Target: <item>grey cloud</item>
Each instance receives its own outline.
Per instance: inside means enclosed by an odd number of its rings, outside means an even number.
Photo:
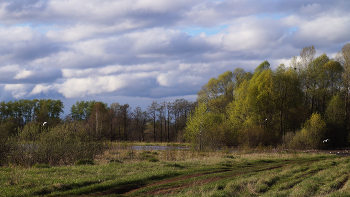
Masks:
[[[267,60],[275,65],[286,61],[306,46],[315,45],[317,51],[323,51],[332,54],[340,50],[344,43],[350,41],[349,32],[349,1],[304,0],[290,1],[227,1],[194,0],[164,1],[154,4],[157,0],[141,1],[130,1],[126,0],[114,1],[105,0],[97,1],[89,0],[83,1],[75,0],[67,1],[49,0],[45,1],[31,0],[29,1],[8,1],[0,3],[0,22],[6,24],[0,28],[0,84],[11,85],[1,92],[7,98],[12,97],[36,98],[53,97],[57,98],[74,97],[78,100],[100,99],[107,98],[111,101],[115,98],[128,97],[141,97],[147,100],[188,95],[194,95],[209,79],[229,70],[240,67],[250,72],[263,61]],[[192,36],[184,32],[183,29],[200,28],[206,33],[206,28],[218,27],[222,29],[213,35],[203,34]],[[74,93],[71,86],[75,84],[82,84]],[[321,20],[328,18],[330,22]],[[15,66],[11,71],[10,66]]]
[[[62,71],[59,69],[53,68],[42,70],[28,70],[18,69],[8,70],[9,69],[3,70],[2,71],[0,67],[1,72],[0,77],[0,84],[33,84],[48,83],[52,83],[59,79],[60,78],[62,78]]]
[[[56,69],[55,68],[51,69],[38,71],[32,71],[32,73],[30,76],[16,80],[16,83],[22,83],[33,84],[48,83],[52,83],[56,81],[57,79],[62,78],[62,72],[60,69]]]
[[[47,5],[47,1],[43,0],[17,0],[13,1],[7,1],[6,10],[10,12],[14,12],[31,11],[39,11],[45,9],[46,5]]]

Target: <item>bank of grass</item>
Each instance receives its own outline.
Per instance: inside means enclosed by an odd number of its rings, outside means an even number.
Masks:
[[[233,152],[229,150],[198,152],[190,150],[174,150],[170,149],[165,151],[145,150],[133,150],[128,146],[114,146],[94,159],[92,165],[74,165],[57,167],[46,165],[35,165],[30,168],[17,167],[11,166],[0,168],[0,188],[2,196],[78,196],[92,194],[114,195],[119,194],[126,196],[155,195],[180,196],[255,196],[259,195],[274,196],[292,195],[296,196],[329,195],[349,195],[349,185],[348,181],[350,160],[344,157],[329,155],[292,152],[282,152],[266,150],[254,150]]]

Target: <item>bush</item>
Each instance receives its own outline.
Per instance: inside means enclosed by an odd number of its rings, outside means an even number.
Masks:
[[[289,148],[296,149],[316,149],[321,147],[324,136],[326,129],[326,124],[324,120],[322,119],[320,114],[316,113],[313,113],[311,117],[305,124],[305,126],[292,137],[291,136],[291,135],[286,136],[290,141],[287,142],[287,138],[286,141],[287,145]]]
[[[0,166],[8,162],[7,159],[9,155],[11,150],[16,146],[16,142],[14,138],[15,137],[8,137],[4,131],[2,130],[0,130]]]
[[[117,159],[113,159],[108,162],[113,163],[121,163],[123,162]]]
[[[88,159],[80,159],[74,163],[76,164],[74,165],[94,165],[94,162],[92,160]]]
[[[223,158],[235,159],[236,158],[232,155],[224,155]]]
[[[66,123],[57,126],[46,131],[38,132],[36,127],[32,125],[25,126],[22,133],[19,134],[18,139],[16,143],[8,155],[8,162],[13,164],[25,166],[31,166],[35,164],[48,164],[52,166],[57,165],[69,165],[80,159],[88,159],[93,160],[95,156],[102,153],[107,147],[104,143],[90,139],[84,135],[84,128],[80,128],[73,123]]]
[[[154,158],[149,158],[148,161],[151,162],[158,162],[159,160],[159,159],[152,157]]]

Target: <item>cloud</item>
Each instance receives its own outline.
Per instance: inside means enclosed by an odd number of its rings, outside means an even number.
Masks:
[[[299,24],[298,29],[295,33],[292,41],[298,45],[305,44],[314,45],[322,47],[326,47],[332,44],[344,43],[350,41],[350,36],[348,33],[350,30],[350,16],[342,17],[333,17],[325,15],[326,16],[321,16],[312,20],[308,21],[301,21]]]
[[[11,92],[12,96],[17,99],[24,97],[28,92],[28,90],[30,87],[29,85],[23,84],[7,84],[4,86],[4,90],[7,91]]]
[[[33,73],[34,72],[25,70],[23,71],[22,71],[15,76],[14,79],[24,79],[29,77],[33,75]]]
[[[149,73],[136,73],[132,74],[127,74],[115,75],[103,76],[84,78],[71,78],[67,79],[64,83],[57,85],[58,92],[62,94],[67,98],[83,97],[87,95],[96,95],[96,94],[112,92],[128,87],[132,88],[133,86],[140,85],[139,83],[144,79],[149,77],[155,74]]]
[[[314,45],[319,53],[335,54],[350,38],[349,16],[350,2],[342,0],[330,1],[324,0],[282,1],[268,0],[264,1],[196,0],[120,0],[116,1],[104,0],[39,0],[17,1],[4,0],[0,2],[0,84],[2,97],[6,99],[31,98],[63,98],[70,101],[77,99],[83,100],[108,98],[109,102],[116,98],[137,98],[146,101],[153,99],[184,97],[188,95],[192,98],[208,80],[228,70],[233,71],[238,66],[250,72],[263,61],[268,60],[273,68],[284,62],[288,65],[289,60],[305,46]]]
[[[42,93],[42,92],[47,93],[48,91],[53,89],[53,87],[49,85],[39,84],[35,86],[29,94],[29,96],[30,96]]]

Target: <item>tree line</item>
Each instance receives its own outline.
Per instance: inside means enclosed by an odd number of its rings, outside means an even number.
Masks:
[[[79,101],[71,107],[71,114],[65,119],[76,121],[82,121],[89,125],[90,130],[93,130],[100,140],[103,138],[112,141],[155,141],[165,142],[182,140],[182,134],[185,127],[188,114],[194,110],[196,103],[182,99],[178,99],[173,102],[161,102],[153,101],[152,104],[148,106],[147,110],[142,110],[140,106],[133,109],[127,104],[122,105],[118,103],[112,103],[109,107],[106,103],[91,101]]]
[[[238,68],[233,71],[228,71],[210,80],[199,90],[197,99],[198,105],[187,121],[185,137],[192,142],[194,146],[200,149],[207,147],[234,146],[248,146],[252,147],[261,146],[281,146],[287,148],[337,148],[349,145],[349,117],[350,107],[349,103],[350,85],[350,43],[346,43],[337,55],[332,59],[325,54],[316,57],[316,51],[314,46],[304,47],[300,52],[300,57],[293,57],[289,67],[282,64],[272,71],[269,61],[264,61],[252,72],[246,72],[242,68]],[[324,144],[323,139],[331,139]]]
[[[63,117],[61,115],[63,111],[63,103],[59,100],[43,99],[39,100],[36,99],[32,100],[24,100],[5,102],[0,102],[0,166],[5,165],[12,165],[31,166],[35,164],[64,165],[70,165],[81,159],[94,159],[95,156],[101,154],[112,145],[109,141],[150,141],[161,142],[182,141],[183,133],[188,115],[194,110],[196,103],[181,99],[171,102],[159,102],[154,101],[145,111],[137,106],[134,110],[127,104],[112,103],[109,107],[106,103],[94,101],[79,101],[72,105],[70,114]]]
[[[29,127],[36,124],[38,131],[42,130],[42,126],[43,122],[47,122],[47,129],[51,129],[62,124],[71,123],[75,126],[75,130],[82,129],[89,135],[93,136],[97,140],[124,141],[173,141],[182,140],[183,131],[186,125],[187,116],[195,107],[196,103],[182,99],[178,99],[173,102],[159,102],[155,101],[144,110],[137,106],[134,110],[127,104],[112,103],[109,107],[106,103],[94,101],[79,101],[72,105],[69,116],[61,117],[64,106],[61,100],[43,99],[25,100],[24,99],[16,101],[0,102],[0,130],[7,135],[17,135],[19,131],[24,129],[25,126]]]

